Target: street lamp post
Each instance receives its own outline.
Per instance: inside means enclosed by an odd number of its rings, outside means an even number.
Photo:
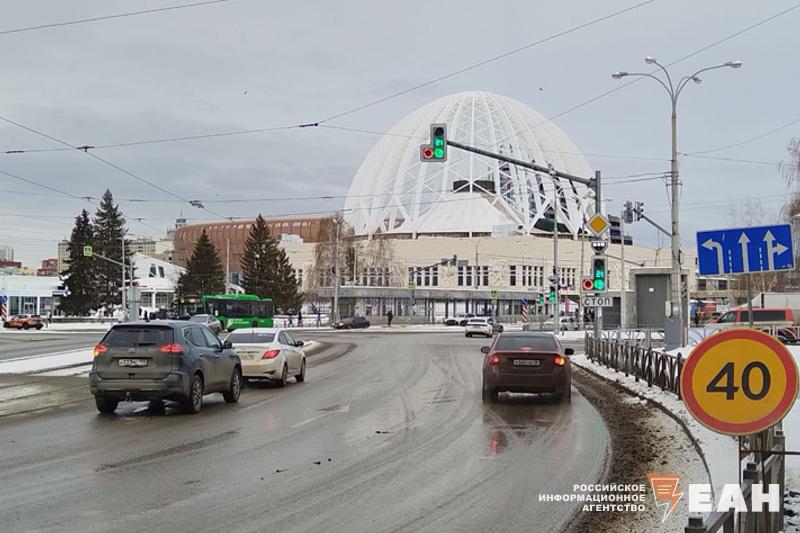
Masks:
[[[671,268],[671,294],[670,317],[678,322],[678,327],[670,330],[680,332],[678,338],[667,339],[665,330],[665,339],[668,345],[675,347],[681,345],[683,328],[682,322],[680,237],[679,224],[679,173],[677,157],[677,105],[680,94],[690,81],[699,84],[702,80],[698,75],[704,72],[722,68],[732,68],[737,69],[742,66],[742,61],[731,61],[701,69],[689,76],[685,76],[674,84],[668,70],[653,57],[649,56],[644,59],[647,64],[655,64],[664,74],[666,82],[652,73],[634,72],[614,72],[611,78],[618,79],[629,76],[648,77],[659,83],[667,92],[670,98],[671,106],[671,248],[672,255]]]

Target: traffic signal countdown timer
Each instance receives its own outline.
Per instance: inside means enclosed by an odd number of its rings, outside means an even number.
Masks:
[[[608,284],[607,273],[607,257],[604,255],[594,255],[592,262],[592,286],[591,290],[595,292],[606,292]]]
[[[446,124],[432,124],[430,131],[431,140],[430,144],[426,144],[420,145],[420,160],[423,162],[445,162],[447,159],[447,129]]]

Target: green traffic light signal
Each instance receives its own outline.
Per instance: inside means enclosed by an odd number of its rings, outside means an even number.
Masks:
[[[605,256],[595,256],[593,260],[593,277],[592,282],[594,292],[605,292],[607,289],[607,260]]]

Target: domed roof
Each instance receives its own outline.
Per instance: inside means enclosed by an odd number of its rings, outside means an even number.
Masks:
[[[449,147],[446,163],[421,163],[419,145],[428,142],[431,123],[447,123],[449,139],[544,165],[551,164],[555,169],[590,178],[593,173],[588,163],[571,140],[557,126],[529,107],[513,99],[486,92],[463,92],[438,99],[410,113],[383,136],[367,155],[352,181],[345,204],[345,217],[359,235],[378,233],[438,234],[475,232],[490,233],[498,226],[512,226],[526,232],[542,226],[543,219],[552,219],[554,205],[559,209],[559,223],[575,234],[582,225],[592,201],[585,186]]]

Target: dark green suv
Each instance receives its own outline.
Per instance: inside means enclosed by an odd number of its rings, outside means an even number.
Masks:
[[[109,414],[115,411],[120,401],[138,401],[171,400],[179,402],[190,413],[200,412],[204,394],[222,392],[226,403],[238,402],[242,381],[241,361],[229,342],[222,343],[207,326],[183,321],[138,321],[115,325],[93,349],[94,360],[89,376],[90,391],[95,397],[97,408],[102,413]]]

